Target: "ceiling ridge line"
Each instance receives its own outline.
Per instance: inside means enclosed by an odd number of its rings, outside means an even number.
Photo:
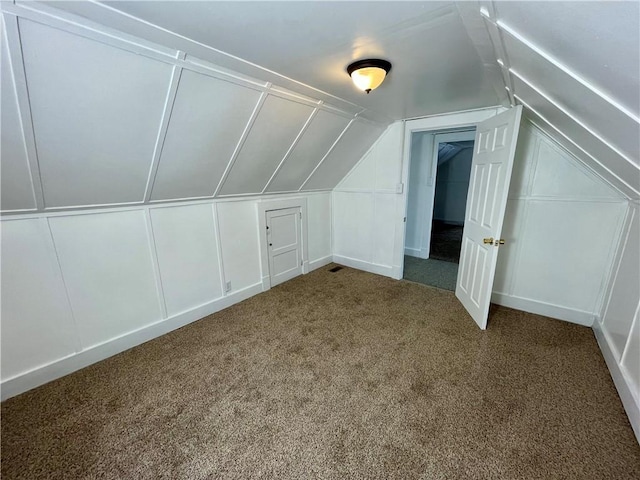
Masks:
[[[508,74],[504,70],[505,65],[509,66],[510,62],[505,43],[500,31],[492,20],[486,6],[480,9],[480,15],[487,30],[494,52],[496,63],[499,65],[500,71],[511,105],[515,105],[514,91],[511,79]],[[493,2],[490,2],[488,6],[495,13],[495,6]]]
[[[499,20],[494,21],[488,17],[484,17],[490,22],[495,24],[500,30],[505,32],[525,46],[578,82],[605,101],[624,114],[629,117],[640,125],[640,117],[639,117],[608,95],[563,64],[554,58],[532,42],[523,36],[503,21]]]
[[[476,6],[471,4],[456,2],[455,6],[462,21],[463,26],[469,38],[480,58],[484,70],[497,96],[498,102],[513,104],[511,96],[504,89],[506,80],[502,71],[497,63],[497,57],[494,45],[486,23],[482,15],[478,15],[478,10]]]

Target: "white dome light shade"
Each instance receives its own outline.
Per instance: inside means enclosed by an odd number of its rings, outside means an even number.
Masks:
[[[370,59],[356,62],[348,66],[347,70],[357,88],[368,93],[372,90],[376,89],[384,80],[391,68],[391,64],[384,60]]]

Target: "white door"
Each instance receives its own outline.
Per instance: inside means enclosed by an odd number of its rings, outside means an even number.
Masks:
[[[486,328],[490,301],[499,245],[502,240],[501,233],[521,116],[522,107],[518,106],[503,113],[484,121],[477,126],[466,209],[459,268],[455,294],[482,330]]]
[[[297,276],[302,273],[301,217],[301,211],[300,207],[266,211],[267,236],[269,259],[270,281],[272,287]]]

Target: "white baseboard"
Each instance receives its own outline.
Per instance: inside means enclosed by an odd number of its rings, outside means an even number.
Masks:
[[[327,265],[333,262],[333,255],[329,255],[309,262],[308,263],[307,273]]]
[[[601,351],[613,380],[638,442],[640,444],[640,403],[634,397],[625,372],[620,366],[615,357],[606,333],[602,328],[599,322],[595,321],[593,327],[594,333]]]
[[[5,380],[0,384],[0,397],[3,401],[7,399],[49,382],[153,339],[249,298],[263,291],[263,283],[258,283],[187,311],[136,330],[58,360]]]
[[[333,255],[333,262],[372,273],[398,279],[400,274],[400,267],[376,264],[348,257],[337,255]]]
[[[498,292],[493,292],[491,299],[492,303],[520,310],[531,313],[542,315],[557,319],[563,320],[585,326],[591,327],[594,323],[594,314],[589,312],[581,311],[551,304],[530,299],[509,295]]]
[[[271,288],[270,277],[271,276],[263,276],[262,279],[262,290],[263,292],[267,291]]]
[[[404,254],[410,256],[418,258],[427,259],[429,258],[429,253],[430,253],[428,249],[419,249],[407,247],[405,247],[404,252]]]

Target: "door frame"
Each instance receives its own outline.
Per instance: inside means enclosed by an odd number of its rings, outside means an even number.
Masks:
[[[307,197],[291,197],[293,198],[275,199],[261,199],[257,201],[256,206],[258,218],[258,235],[262,283],[262,290],[267,292],[271,287],[271,283],[269,266],[268,245],[266,230],[266,212],[272,210],[277,210],[300,207],[302,218],[300,222],[302,247],[302,258],[303,262],[302,269],[303,274],[309,273],[308,237],[307,204]]]
[[[422,217],[422,229],[420,233],[421,240],[420,241],[421,253],[426,250],[426,256],[419,257],[426,259],[430,257],[430,253],[432,225],[435,207],[435,195],[437,183],[438,159],[438,148],[440,143],[458,141],[475,141],[475,130],[470,127],[468,129],[453,131],[446,131],[441,133],[433,132],[433,147],[430,153],[431,166],[429,191],[430,203],[431,208],[423,208],[424,212],[418,212]],[[408,212],[408,199],[407,197],[407,214]],[[409,164],[409,176],[411,171]],[[411,151],[409,157],[411,159]]]
[[[408,186],[412,134],[419,132],[434,132],[447,129],[463,129],[474,128],[481,122],[507,110],[504,106],[495,107],[441,115],[437,115],[420,119],[405,121],[404,138],[402,149],[402,155],[401,176],[403,185]],[[404,272],[404,253],[406,237],[406,221],[408,209],[408,188],[403,188],[404,217],[399,217],[396,224],[396,233],[394,259],[395,269],[398,274],[397,279],[402,279]]]

